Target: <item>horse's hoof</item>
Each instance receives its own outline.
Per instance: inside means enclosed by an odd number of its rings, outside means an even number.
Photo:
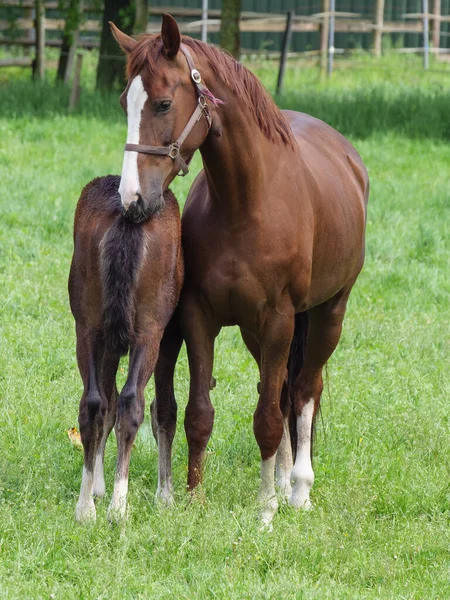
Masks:
[[[309,511],[311,510],[313,506],[309,497],[309,496],[304,497],[306,496],[301,497],[295,496],[292,494],[290,499],[290,503],[295,509],[300,510]]]
[[[261,508],[260,515],[261,526],[260,531],[272,531],[272,520],[278,509],[278,501],[276,495],[270,498],[260,499]]]
[[[289,502],[292,495],[292,488],[289,479],[285,477],[281,477],[277,480],[276,485],[279,490],[281,497],[284,502]]]
[[[94,501],[91,499],[88,503],[83,502],[83,503],[78,502],[76,506],[75,516],[76,520],[80,523],[84,523],[93,522],[96,520],[96,511]]]

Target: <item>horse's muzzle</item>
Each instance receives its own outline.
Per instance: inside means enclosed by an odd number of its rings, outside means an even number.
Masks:
[[[164,204],[163,196],[162,194],[152,193],[151,197],[149,202],[146,202],[140,194],[138,194],[138,199],[132,202],[127,209],[123,208],[123,217],[130,221],[138,224],[147,220],[159,212],[162,208]]]

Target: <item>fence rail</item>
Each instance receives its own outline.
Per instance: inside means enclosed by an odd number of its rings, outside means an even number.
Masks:
[[[378,57],[381,53],[381,39],[383,34],[423,34],[424,45],[423,49],[424,55],[430,51],[437,55],[445,53],[447,49],[436,46],[436,40],[445,39],[445,32],[441,32],[441,23],[450,23],[450,15],[442,15],[436,8],[441,3],[435,3],[435,12],[431,13],[427,10],[428,3],[424,0],[424,13],[409,13],[401,16],[406,20],[384,20],[384,0],[374,0],[375,8],[373,20],[363,17],[360,13],[344,12],[329,9],[335,7],[335,3],[328,0],[322,0],[323,11],[306,16],[292,14],[290,21],[290,32],[320,33],[321,68],[325,69],[324,57],[328,56],[328,63],[332,62],[332,56],[340,50],[334,47],[334,33],[369,34],[373,35],[374,51]],[[28,56],[23,59],[10,58],[0,61],[0,66],[29,66],[33,63],[36,71],[38,65],[43,76],[43,46],[60,47],[65,24],[64,12],[59,1],[29,0],[0,0],[0,8],[14,8],[15,12],[22,10],[22,15],[14,19],[0,19],[0,45],[29,47],[34,45],[36,50],[34,63]],[[208,19],[202,18],[202,8],[171,6],[151,6],[148,10],[149,15],[160,15],[164,12],[168,12],[181,19],[179,23],[182,34],[200,34],[206,25],[209,34],[220,32],[221,9],[208,9]],[[241,32],[268,33],[283,33],[286,28],[286,14],[276,13],[242,11],[240,25]],[[90,49],[98,47],[102,22],[102,8],[101,4],[91,5],[83,3],[83,10],[85,17],[81,21],[76,41],[78,47]],[[161,25],[150,21],[147,26],[147,33],[158,33]],[[433,43],[430,49],[428,41],[429,22],[433,23]],[[46,11],[57,11],[57,16],[50,18],[46,17]],[[331,27],[332,35],[328,41],[327,36]],[[416,47],[407,51],[417,51]]]

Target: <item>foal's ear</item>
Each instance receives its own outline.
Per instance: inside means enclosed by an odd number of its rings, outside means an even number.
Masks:
[[[116,40],[123,51],[128,54],[136,47],[137,41],[121,31],[117,28],[113,22],[109,21],[110,28],[113,35]]]
[[[164,52],[167,58],[174,58],[180,49],[181,39],[181,35],[176,21],[170,14],[164,13],[162,14],[163,19],[161,33],[161,37],[163,42]]]

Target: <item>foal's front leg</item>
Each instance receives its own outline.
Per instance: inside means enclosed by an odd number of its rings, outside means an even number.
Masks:
[[[138,430],[143,420],[145,404],[144,389],[154,369],[157,358],[162,331],[158,329],[153,332],[139,338],[133,346],[130,353],[128,377],[123,389],[119,396],[117,404],[116,433],[118,444],[118,453],[113,495],[108,511],[108,519],[113,520],[119,520],[126,516],[129,466],[132,447]]]

